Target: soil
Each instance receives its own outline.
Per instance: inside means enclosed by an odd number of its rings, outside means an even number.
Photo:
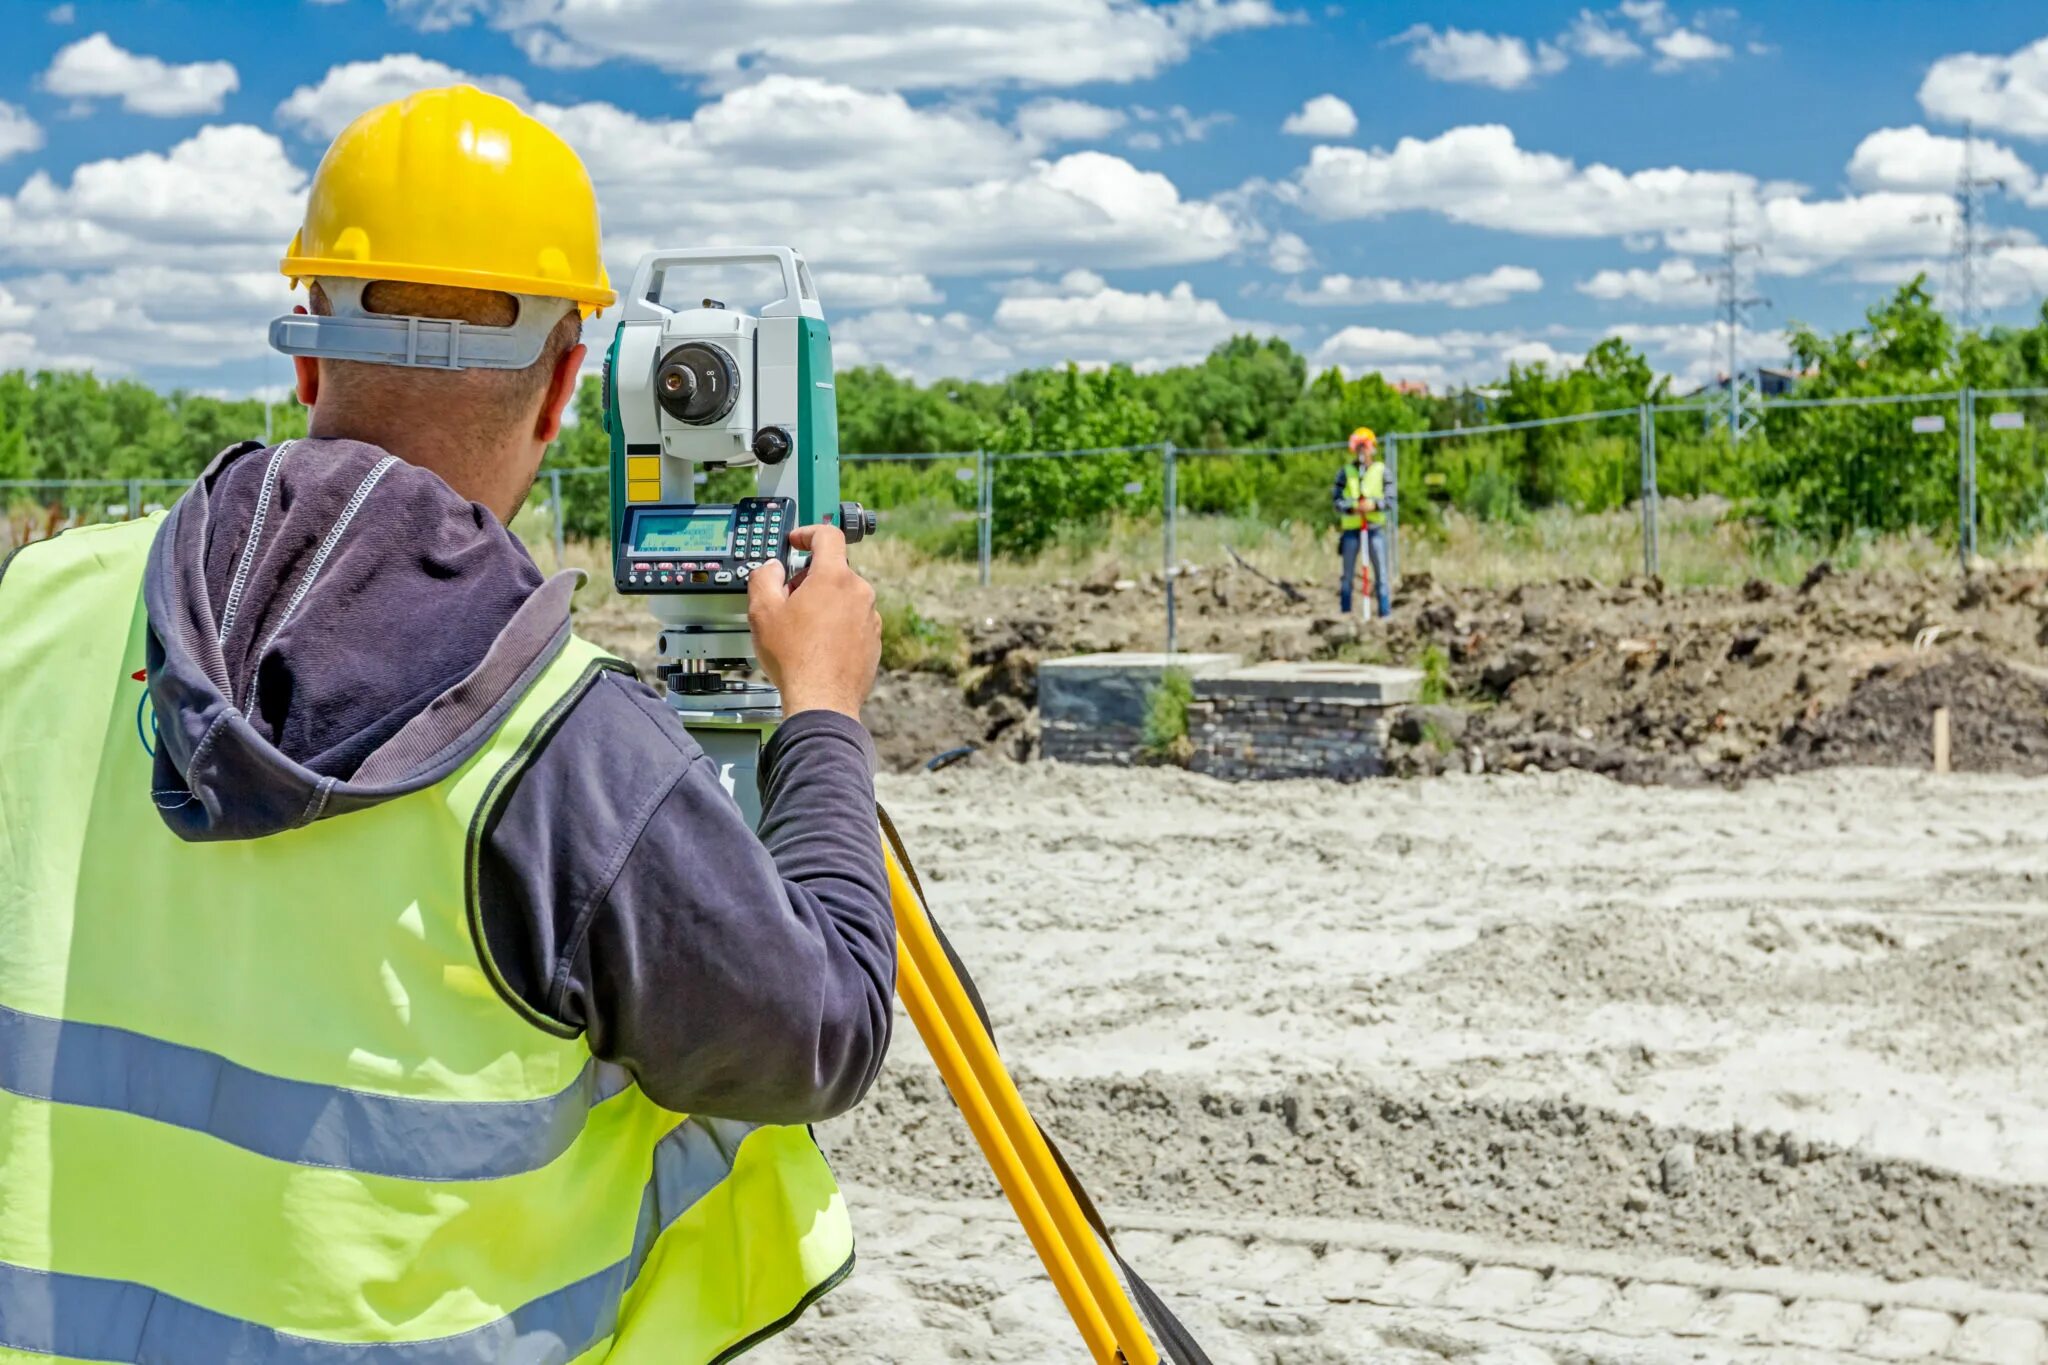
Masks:
[[[974,973],[1028,1101],[1107,1211],[1132,1262],[1183,1312],[1218,1362],[2048,1359],[2048,1073],[2036,1063],[2048,1041],[2048,786],[2019,777],[1841,769],[1754,780],[1741,789],[1633,786],[1582,773],[1455,775],[1431,782],[1222,784],[1181,772],[980,761],[881,782],[938,915]],[[873,1093],[818,1133],[845,1182],[866,1251],[853,1283],[766,1353],[771,1362],[1082,1360],[1076,1339],[915,1036],[899,1016],[896,1046]],[[1544,1305],[1582,1294],[1615,1307],[1569,1333]]]
[[[1950,708],[1953,765],[1961,770],[2048,774],[2048,571],[1995,570],[1953,580],[1836,572],[1822,564],[1798,589],[1765,584],[1677,591],[1645,578],[1607,586],[1583,578],[1504,589],[1454,588],[1411,574],[1385,623],[1330,616],[1320,590],[1303,585],[1299,602],[1237,565],[1188,571],[1177,583],[1179,648],[1241,652],[1247,659],[1337,659],[1417,665],[1428,651],[1441,651],[1459,724],[1435,725],[1395,752],[1397,772],[1580,768],[1634,782],[1698,784],[1844,765],[1924,767],[1931,761],[1931,710]],[[1163,644],[1164,591],[1158,576],[970,592],[959,602],[920,603],[921,610],[958,628],[968,658],[954,686],[969,705],[961,710],[941,674],[903,675],[879,695],[871,713],[886,765],[904,770],[956,745],[978,744],[1013,758],[1032,754],[1036,661],[1044,657],[1112,649],[1158,650]]]

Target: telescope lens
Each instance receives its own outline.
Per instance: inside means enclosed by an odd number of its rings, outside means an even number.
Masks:
[[[675,420],[693,425],[708,425],[719,421],[732,411],[738,396],[739,374],[731,355],[720,347],[707,342],[686,342],[672,349],[663,358],[656,375],[656,395],[661,407]]]

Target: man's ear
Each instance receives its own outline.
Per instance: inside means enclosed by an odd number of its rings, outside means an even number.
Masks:
[[[563,413],[574,397],[587,347],[579,343],[564,354],[555,365],[538,417],[534,436],[543,444],[554,441],[561,431]]]
[[[302,406],[311,409],[317,401],[319,386],[319,371],[317,358],[296,355],[293,359],[297,397]],[[303,305],[296,305],[293,310],[294,314],[307,315],[308,309]]]

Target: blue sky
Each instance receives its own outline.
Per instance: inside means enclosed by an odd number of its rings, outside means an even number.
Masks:
[[[791,241],[818,269],[842,363],[869,360],[930,378],[1055,362],[1177,364],[1238,330],[1284,335],[1315,362],[1445,385],[1496,377],[1511,360],[1568,362],[1605,334],[1625,335],[1685,382],[1712,375],[1726,340],[1713,323],[1720,246],[1732,199],[1760,308],[1740,340],[1745,363],[1777,363],[1787,320],[1842,327],[1883,291],[1922,268],[1947,291],[1967,124],[1990,221],[1978,267],[1985,318],[2020,321],[2039,310],[2048,270],[2048,13],[2034,3],[1832,3],[1699,9],[1649,0],[1613,4],[1331,4],[1270,0],[329,0],[325,3],[10,3],[0,59],[0,366],[79,366],[228,394],[282,384],[287,367],[263,347],[263,322],[291,302],[275,267],[326,139],[362,108],[421,86],[466,78],[518,97],[579,147],[597,180],[615,277],[649,246]]]

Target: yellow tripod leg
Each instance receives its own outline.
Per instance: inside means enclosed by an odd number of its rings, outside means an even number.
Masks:
[[[892,847],[884,846],[898,936],[899,989],[909,1013],[1098,1365],[1158,1365],[1158,1356],[1067,1183],[978,1017]]]

